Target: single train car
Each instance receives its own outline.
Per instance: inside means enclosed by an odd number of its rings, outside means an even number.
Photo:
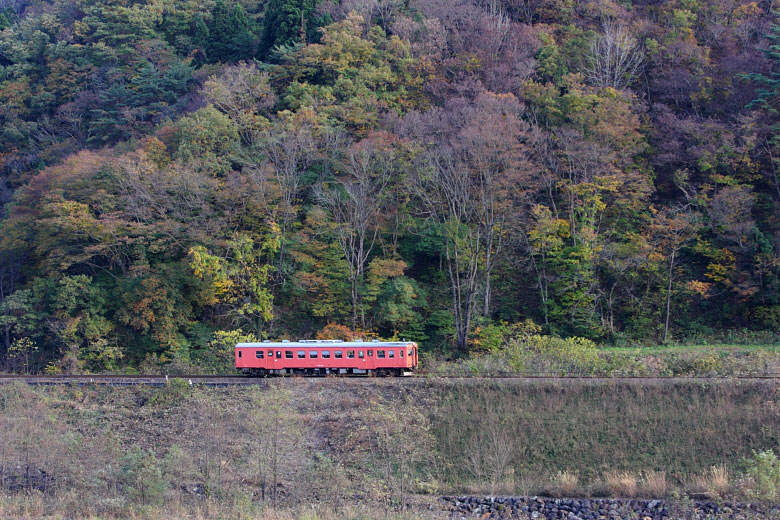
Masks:
[[[295,342],[287,341],[278,342],[240,343],[235,346],[235,365],[243,374],[259,377],[274,375],[310,375],[314,376],[335,375],[400,376],[411,375],[418,365],[418,346],[415,342],[403,341],[399,342],[322,340],[300,340]]]

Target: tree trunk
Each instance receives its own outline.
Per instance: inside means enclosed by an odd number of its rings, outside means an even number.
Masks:
[[[609,310],[609,321],[610,333],[613,334],[615,333],[614,324],[614,317],[613,298],[613,294],[615,289],[617,285],[617,281],[611,288],[609,294],[608,302]]]
[[[669,278],[666,301],[666,315],[663,342],[666,343],[668,337],[670,317],[670,304],[672,287],[673,277],[673,269],[675,260],[676,250],[677,249],[673,249],[670,259]]]
[[[353,332],[357,330],[357,317],[358,301],[357,278],[352,276],[351,283],[352,311],[351,322],[351,327]]]
[[[485,278],[485,292],[484,296],[483,317],[490,317],[490,309],[491,289],[491,285],[490,274],[488,273]]]

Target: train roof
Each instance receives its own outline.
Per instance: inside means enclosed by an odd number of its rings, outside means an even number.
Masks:
[[[371,341],[353,341],[331,340],[299,340],[297,341],[291,341],[273,342],[269,341],[248,343],[238,343],[235,348],[325,348],[329,347],[334,348],[365,348],[388,347],[401,347],[415,343],[411,341],[393,342]]]

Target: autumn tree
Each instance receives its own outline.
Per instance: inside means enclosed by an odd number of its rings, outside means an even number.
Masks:
[[[651,233],[656,237],[658,246],[661,253],[666,259],[668,267],[665,295],[665,302],[663,334],[663,341],[666,342],[669,336],[673,289],[675,269],[680,262],[679,253],[694,238],[700,224],[699,216],[688,206],[683,207],[673,208],[657,213],[650,229]]]
[[[380,232],[386,200],[386,192],[394,166],[394,154],[391,142],[387,141],[387,136],[377,134],[353,144],[346,150],[344,160],[337,166],[341,174],[332,187],[324,183],[317,188],[317,200],[331,214],[336,226],[335,233],[348,266],[352,301],[352,312],[351,323],[353,330],[357,327],[359,318],[361,328],[366,328],[365,313],[361,305],[361,289],[367,261],[373,250]]]
[[[208,283],[205,295],[205,303],[224,307],[224,316],[232,326],[246,326],[258,335],[263,329],[264,324],[273,318],[273,301],[268,286],[272,265],[266,262],[277,252],[279,246],[278,227],[272,222],[264,237],[253,237],[245,233],[238,234],[226,244],[224,256],[218,256],[210,252],[203,246],[195,246],[189,250],[190,265],[195,275]]]
[[[465,100],[459,100],[445,109],[407,120],[410,135],[420,138],[427,146],[413,180],[416,197],[421,201],[425,216],[440,226],[444,245],[443,255],[445,259],[449,278],[458,349],[464,352],[480,289],[484,291],[483,312],[489,314],[490,292],[490,278],[498,255],[502,252],[507,215],[514,201],[534,184],[533,170],[528,159],[529,150],[524,142],[528,128],[520,118],[522,108],[512,96],[494,96],[483,92],[475,99],[473,107],[462,106]]]
[[[206,98],[218,110],[224,113],[234,121],[238,128],[238,132],[244,144],[252,145],[259,133],[267,128],[269,121],[263,116],[275,103],[276,99],[268,82],[268,75],[260,72],[255,66],[240,63],[225,69],[219,76],[212,76],[204,83],[203,92]]]
[[[608,22],[603,25],[602,33],[594,38],[590,48],[590,63],[585,72],[586,77],[594,86],[621,89],[629,86],[639,73],[643,62],[642,50],[635,38],[631,35],[626,27],[612,22]]]
[[[335,151],[330,138],[337,139],[335,132],[323,127],[304,113],[295,115],[288,114],[273,123],[260,137],[255,144],[255,149],[259,157],[258,162],[251,166],[250,173],[256,185],[260,186],[262,191],[268,191],[270,198],[279,201],[273,207],[278,214],[276,218],[280,227],[280,246],[278,256],[277,276],[284,282],[287,276],[286,254],[294,220],[302,204],[302,190],[310,170],[318,163],[325,162],[329,152]]]

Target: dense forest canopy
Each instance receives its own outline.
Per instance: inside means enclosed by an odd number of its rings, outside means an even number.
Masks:
[[[521,323],[533,322],[547,333],[606,341],[664,341],[735,328],[780,330],[780,44],[774,3],[743,0],[318,0],[0,0],[0,365],[100,370],[162,362],[206,364],[238,338],[401,336],[452,356],[494,347]]]

